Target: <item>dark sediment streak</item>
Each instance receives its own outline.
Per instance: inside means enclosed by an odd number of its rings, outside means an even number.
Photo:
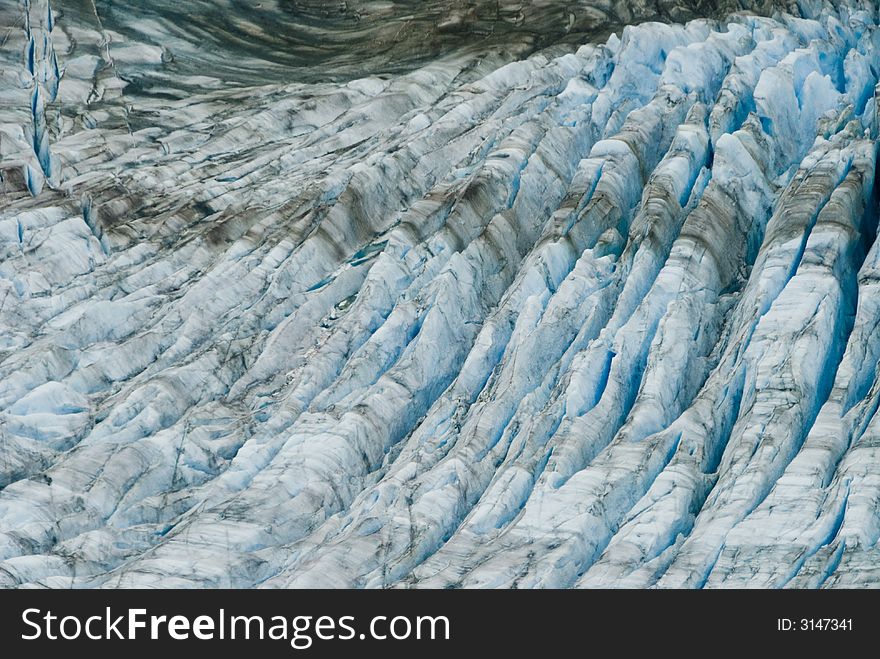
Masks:
[[[749,0],[551,0],[547,2],[514,2],[499,0],[407,0],[395,2],[356,0],[329,2],[322,0],[266,0],[257,3],[238,0],[164,0],[125,2],[98,0],[75,0],[62,6],[83,21],[93,20],[96,9],[104,28],[170,48],[180,73],[203,73],[208,66],[212,75],[234,82],[252,84],[256,76],[269,83],[291,78],[294,68],[296,79],[309,82],[348,79],[370,74],[399,73],[451,52],[466,50],[479,55],[491,54],[509,59],[557,44],[578,44],[606,37],[628,24],[648,21],[681,22],[700,17],[721,18],[740,9],[768,16],[779,9],[797,15],[803,11],[796,1]],[[252,62],[262,61],[257,71]],[[152,31],[161,24],[161,32]]]

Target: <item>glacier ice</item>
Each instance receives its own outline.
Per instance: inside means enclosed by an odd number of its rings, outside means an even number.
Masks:
[[[0,587],[854,587],[880,584],[880,371],[880,251],[876,239],[880,17],[874,3],[857,0],[791,2],[767,17],[739,11],[721,17],[665,16],[669,22],[643,22],[649,5],[610,3],[603,20],[623,30],[566,46],[499,49],[441,48],[385,74],[359,74],[349,54],[331,52],[336,79],[306,79],[306,66],[270,58],[259,34],[238,61],[213,62],[157,9],[135,27],[98,2],[86,11],[34,1],[0,9],[10,30],[0,66]],[[453,14],[439,26],[443,32],[480,28]],[[518,18],[547,30],[553,8]],[[218,39],[195,15],[192,29]],[[364,32],[386,28],[366,14]]]

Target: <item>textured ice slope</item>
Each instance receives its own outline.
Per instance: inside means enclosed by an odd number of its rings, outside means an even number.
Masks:
[[[173,51],[115,32],[86,11],[55,14],[34,0],[25,25],[22,5],[0,11],[8,25],[0,75],[0,586],[681,587],[880,586],[880,249],[875,242],[880,31],[874,2],[798,3],[798,14],[632,25],[606,42],[509,61],[468,50],[448,52],[407,71],[340,82],[230,82],[218,71],[174,69]]]

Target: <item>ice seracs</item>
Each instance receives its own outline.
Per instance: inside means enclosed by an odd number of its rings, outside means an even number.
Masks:
[[[878,399],[877,95],[880,54],[877,7],[856,1],[800,4],[799,13],[631,25],[605,41],[504,62],[465,50],[442,54],[408,71],[336,82],[270,82],[247,86],[189,72],[153,43],[30,7],[30,24],[14,37],[24,56],[2,60],[2,80],[15,82],[0,113],[0,162],[5,196],[0,211],[0,578],[2,586],[453,587],[761,587],[877,585],[880,473],[875,446]],[[147,72],[134,83],[119,70]]]

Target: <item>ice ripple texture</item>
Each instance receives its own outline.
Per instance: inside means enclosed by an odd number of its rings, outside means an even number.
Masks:
[[[170,62],[161,49],[100,28],[66,25],[32,4],[28,31],[18,24],[4,53],[0,147],[0,585],[7,587],[855,587],[880,585],[880,252],[876,235],[877,88],[880,54],[877,8],[872,2],[800,3],[800,14],[630,25],[607,42],[508,62],[449,53],[407,72],[337,82],[224,86],[190,76],[189,91],[128,95],[125,64],[152,70],[154,90]]]

